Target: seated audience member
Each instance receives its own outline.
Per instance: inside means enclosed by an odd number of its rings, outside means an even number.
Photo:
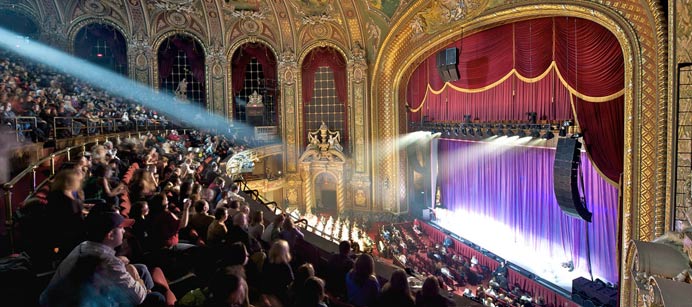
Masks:
[[[222,268],[214,274],[209,287],[211,294],[209,299],[205,307],[230,307],[247,306],[248,296],[248,286],[245,280],[231,269],[229,268]]]
[[[48,234],[52,239],[49,241],[52,247],[57,247],[62,255],[65,255],[84,239],[83,206],[82,201],[75,196],[80,188],[80,177],[78,173],[72,170],[61,170],[55,177],[51,185],[51,189],[47,196],[46,214],[47,220],[47,225],[50,230]]]
[[[285,305],[288,303],[287,291],[289,286],[294,279],[293,271],[290,265],[291,257],[288,243],[283,240],[277,240],[272,245],[269,251],[267,259],[263,266],[261,279],[263,284],[262,289],[264,293],[275,296]]]
[[[148,293],[154,285],[146,267],[141,265],[135,266],[120,258],[115,256],[115,249],[122,244],[124,227],[132,226],[135,221],[126,219],[116,212],[111,212],[95,210],[86,218],[87,240],[74,248],[65,260],[59,266],[48,286],[41,295],[39,303],[43,306],[134,306],[138,305],[157,306],[165,305],[165,298],[159,293],[154,292]]]
[[[156,195],[149,200],[150,214],[152,220],[151,224],[151,228],[148,232],[151,237],[151,241],[153,249],[164,248],[172,248],[176,250],[184,250],[194,246],[190,244],[179,243],[178,234],[179,230],[187,226],[189,219],[189,210],[191,203],[189,200],[185,205],[180,218],[168,210],[168,199],[166,195],[161,193]]]
[[[228,217],[226,209],[222,207],[218,207],[220,208],[216,208],[214,215],[214,221],[210,225],[208,229],[207,236],[207,246],[214,247],[219,247],[224,242],[228,232],[225,222]]]
[[[361,254],[357,259],[353,268],[346,276],[346,284],[348,303],[349,303],[357,307],[368,306],[373,306],[376,304],[380,289],[380,286],[374,274],[374,262],[372,257],[367,254]]]
[[[383,307],[395,306],[406,307],[414,307],[415,303],[408,282],[406,272],[400,269],[393,272],[391,276],[390,281],[383,286],[382,291],[378,300],[378,306]]]
[[[327,305],[324,301],[325,296],[324,281],[317,277],[312,276],[307,279],[304,283],[302,291],[297,302],[292,306],[299,307],[327,307]]]
[[[236,200],[242,202],[246,201],[245,200],[245,198],[237,193],[241,192],[240,191],[240,189],[238,185],[236,184],[232,184],[230,188],[230,195],[228,196],[231,201]]]
[[[342,241],[339,245],[339,253],[331,256],[327,264],[327,286],[330,292],[340,297],[344,297],[346,292],[345,276],[354,267],[354,262],[350,256],[351,244],[347,241]]]
[[[280,238],[288,242],[289,246],[291,250],[295,250],[295,245],[298,240],[304,238],[304,234],[300,230],[296,228],[294,223],[292,219],[289,218],[284,221],[283,225],[282,230],[279,235]]]
[[[262,239],[265,243],[270,244],[275,240],[279,238],[279,235],[281,231],[281,226],[286,218],[283,214],[281,214],[276,216],[273,222],[266,227],[262,235]]]
[[[109,181],[112,175],[112,169],[106,164],[99,163],[94,166],[91,177],[85,181],[84,189],[84,195],[85,199],[100,199],[106,201],[106,203],[114,205],[119,205],[119,196],[125,194],[127,191],[125,185],[119,185],[113,189]]]
[[[202,239],[206,241],[207,234],[210,224],[214,221],[214,217],[208,214],[209,206],[206,200],[201,200],[194,203],[195,213],[189,219],[189,227],[197,232],[197,233]]]
[[[294,305],[299,302],[299,298],[302,293],[305,282],[308,278],[315,276],[315,272],[314,268],[311,263],[306,263],[297,268],[295,274],[295,278],[291,284],[288,293],[289,301]]]
[[[260,241],[265,228],[264,223],[263,211],[257,210],[259,211],[255,211],[251,214],[250,225],[248,231],[251,237],[256,240]]]
[[[437,278],[433,276],[428,276],[425,280],[422,287],[421,291],[417,293],[416,298],[416,307],[446,307],[448,304],[448,300],[440,294],[440,287],[439,282]]]
[[[247,228],[247,216],[243,213],[237,213],[232,220],[232,224],[229,225],[228,221],[226,222],[228,230],[228,234],[226,240],[226,244],[231,244],[236,242],[240,242],[244,244],[249,251],[251,248],[250,237],[246,230]]]

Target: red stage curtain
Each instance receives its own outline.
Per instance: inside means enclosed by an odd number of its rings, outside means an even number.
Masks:
[[[436,64],[436,53],[421,63],[410,77],[406,97],[411,110],[409,121],[419,121],[422,115],[435,122],[462,121],[464,114],[470,114],[481,121],[525,121],[527,112],[537,112],[539,119],[557,121],[576,118],[583,132],[588,151],[598,169],[612,182],[617,182],[622,171],[623,159],[624,115],[623,95],[624,89],[624,61],[620,45],[615,36],[602,26],[587,20],[568,17],[551,17],[518,22],[498,27],[471,35],[447,46],[460,48],[459,64],[460,80],[445,84],[441,81]]]
[[[324,66],[330,67],[333,72],[337,97],[344,105],[347,101],[347,86],[346,61],[340,53],[334,49],[329,47],[320,47],[312,50],[303,61],[302,68],[302,87],[303,103],[308,105],[311,101],[313,96],[314,90],[315,73],[319,67]]]
[[[270,80],[276,80],[276,61],[273,53],[264,44],[258,43],[248,43],[239,48],[234,55],[232,61],[232,90],[234,95],[238,94],[242,89],[244,85],[245,76],[247,65],[254,57],[262,67],[262,69],[265,79]]]

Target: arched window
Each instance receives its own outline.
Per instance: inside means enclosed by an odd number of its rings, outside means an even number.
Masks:
[[[39,34],[39,28],[34,20],[29,16],[21,12],[10,10],[0,10],[0,27],[7,30],[11,31],[17,34],[26,38],[33,39],[37,39]]]
[[[75,37],[74,46],[74,53],[79,57],[100,66],[118,73],[125,75],[127,74],[127,49],[126,41],[122,33],[116,28],[107,24],[94,23],[87,25],[80,29]]]
[[[234,108],[233,116],[235,120],[248,123],[253,126],[272,126],[277,125],[276,64],[275,58],[272,52],[265,45],[258,43],[247,43],[240,48],[233,54],[231,71],[232,75],[233,102]],[[255,92],[262,97],[262,107],[251,106],[248,108],[249,99]]]
[[[303,107],[303,124],[304,128],[303,135],[307,135],[308,131],[318,130],[323,121],[332,131],[339,131],[342,137],[341,143],[345,150],[348,150],[347,93],[345,61],[342,55],[333,48],[323,47],[312,50],[303,61],[302,67]],[[307,146],[308,140],[303,140]]]
[[[198,41],[191,37],[186,35],[175,35],[167,38],[158,48],[159,80],[160,89],[178,97],[178,99],[204,105],[206,104],[205,79],[205,60],[204,51]]]

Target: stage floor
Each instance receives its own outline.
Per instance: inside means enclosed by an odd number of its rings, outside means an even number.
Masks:
[[[590,278],[589,273],[576,270],[570,272],[561,266],[563,262],[570,261],[561,255],[540,255],[532,248],[513,240],[508,229],[503,229],[502,225],[495,225],[493,220],[476,217],[464,216],[442,209],[436,209],[437,220],[430,222],[460,237],[469,241],[519,267],[538,276],[555,285],[570,292],[572,287],[572,280],[581,277]]]

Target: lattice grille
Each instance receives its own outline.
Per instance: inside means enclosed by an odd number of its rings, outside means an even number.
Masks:
[[[304,106],[305,134],[309,131],[314,131],[319,129],[322,121],[333,131],[339,131],[342,136],[341,144],[346,148],[347,142],[346,137],[347,137],[345,120],[346,115],[344,103],[339,101],[337,97],[333,70],[326,66],[320,66],[315,73],[314,90],[313,98],[310,103]]]
[[[188,62],[188,58],[184,51],[179,50],[174,59],[171,75],[164,79],[160,87],[171,93],[174,93],[183,79],[186,79],[187,83],[187,99],[192,102],[204,105],[205,103],[205,94],[203,85],[200,81],[196,79],[192,73],[190,63]]]

